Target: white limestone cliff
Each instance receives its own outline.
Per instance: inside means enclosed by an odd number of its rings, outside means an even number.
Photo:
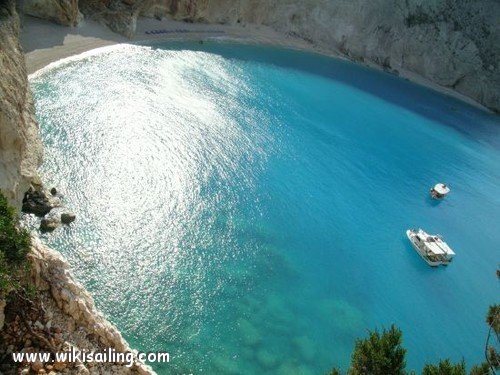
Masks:
[[[31,273],[34,284],[40,293],[49,292],[59,310],[66,314],[67,330],[70,334],[78,328],[85,330],[85,335],[94,335],[104,348],[113,348],[119,352],[131,352],[132,350],[116,327],[109,322],[97,309],[93,299],[83,286],[73,278],[69,264],[61,254],[42,244],[38,238],[32,237],[32,248],[28,256],[31,266]],[[154,372],[149,366],[136,362],[130,369],[120,368],[121,373],[130,373],[143,375],[154,374]]]
[[[221,23],[267,25],[276,30],[308,41],[328,51],[339,52],[354,60],[377,65],[387,70],[408,72],[429,80],[441,86],[452,89],[495,111],[500,112],[500,2],[496,0],[455,0],[451,1],[421,0],[278,0],[274,1],[258,0],[80,0],[80,6],[86,16],[100,21],[115,31],[130,37],[134,32],[138,15],[160,18],[165,17],[192,22]]]
[[[14,0],[0,2],[0,191],[7,197],[10,204],[20,210],[24,194],[31,185],[41,185],[37,171],[42,159],[42,146],[37,125],[32,97],[28,81],[24,56],[18,40],[20,22],[16,12]],[[66,333],[72,334],[75,329],[79,328],[96,337],[102,348],[111,347],[118,351],[132,351],[119,332],[97,309],[92,298],[82,285],[74,280],[68,263],[59,253],[43,245],[37,238],[33,238],[31,250],[28,255],[31,266],[33,282],[40,294],[49,296],[48,304],[53,304],[67,327]],[[155,374],[151,368],[137,362],[131,369],[121,366],[114,371],[106,372],[112,374]],[[4,324],[6,301],[0,298],[0,330]],[[89,373],[83,370],[78,373]]]
[[[22,8],[24,13],[28,15],[48,20],[66,26],[77,26],[83,18],[83,17],[79,10],[78,4],[78,0],[24,0]]]
[[[19,19],[14,8],[14,2],[0,3],[0,146],[0,189],[7,198],[11,205],[20,208],[24,193],[30,185],[39,183],[37,169],[42,159],[42,146],[38,133],[38,128],[35,116],[35,111],[28,82],[23,52],[18,41]]]
[[[356,0],[281,0],[277,1],[253,0],[195,0],[177,1],[176,12],[169,11],[177,18],[212,22],[247,23],[263,24],[310,41],[328,49],[339,51],[355,60],[371,62],[390,70],[403,70],[413,72],[442,86],[450,88],[500,113],[500,2],[493,0],[472,1],[468,0],[443,1],[425,0],[378,0],[374,1]]]

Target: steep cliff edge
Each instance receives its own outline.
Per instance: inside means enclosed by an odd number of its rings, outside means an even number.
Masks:
[[[23,5],[23,10],[25,14],[44,19],[66,26],[77,26],[79,22],[83,19],[82,15],[79,10],[78,4],[78,0],[24,0]]]
[[[11,205],[20,208],[23,196],[30,185],[39,183],[37,169],[42,159],[42,145],[38,133],[38,128],[35,118],[35,111],[27,78],[24,56],[18,40],[20,22],[14,8],[14,1],[0,3],[0,189],[8,199]]]
[[[30,300],[28,305],[20,305],[18,301],[27,301],[19,286],[6,288],[3,284],[0,289],[0,374],[20,373],[16,367],[23,366],[23,372],[45,373],[62,370],[66,373],[92,374],[155,374],[150,367],[137,362],[130,367],[125,363],[106,363],[92,364],[38,362],[18,364],[4,363],[13,351],[20,350],[30,352],[44,350],[59,351],[72,349],[92,351],[103,351],[111,347],[118,351],[132,351],[119,332],[97,309],[92,298],[80,283],[74,280],[68,263],[59,253],[43,245],[37,238],[33,238],[28,256],[31,273],[31,285],[36,288],[36,302]],[[15,0],[0,2],[0,192],[6,196],[10,204],[20,209],[24,194],[32,186],[42,186],[36,170],[42,161],[42,146],[35,117],[35,112],[26,70],[24,55],[18,40],[20,21],[15,9]],[[28,313],[37,316],[36,322]]]
[[[328,51],[339,52],[357,61],[375,64],[387,70],[414,73],[442,86],[453,89],[495,111],[500,112],[500,3],[496,0],[377,0],[368,2],[364,0],[283,0],[272,1],[261,0],[80,0],[80,6],[85,16],[99,20],[115,31],[128,36],[134,34],[137,15],[160,18],[167,17],[190,22],[196,22],[267,25],[276,30],[308,41]]]

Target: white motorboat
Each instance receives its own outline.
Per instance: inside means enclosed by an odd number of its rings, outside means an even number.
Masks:
[[[431,187],[430,193],[433,198],[437,199],[441,199],[445,197],[450,191],[450,189],[448,185],[441,183],[437,183],[432,189]]]
[[[420,229],[408,229],[406,232],[408,238],[419,255],[431,266],[435,267],[441,265],[448,265],[452,260],[455,255],[454,251],[450,248],[440,235],[431,235]]]

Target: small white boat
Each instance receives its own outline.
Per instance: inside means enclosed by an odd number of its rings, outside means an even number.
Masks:
[[[455,255],[454,251],[450,248],[440,235],[431,235],[420,229],[408,229],[406,232],[408,238],[417,252],[430,266],[435,267],[441,265],[448,265],[452,260]]]
[[[450,191],[450,189],[447,185],[442,183],[438,183],[430,190],[431,196],[435,199],[441,199],[445,197]]]

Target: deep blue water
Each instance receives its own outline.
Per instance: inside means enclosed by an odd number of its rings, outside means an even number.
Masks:
[[[74,267],[74,272],[94,296],[98,307],[116,324],[132,346],[144,351],[170,351],[171,363],[154,367],[161,374],[175,373],[240,374],[321,374],[335,366],[347,367],[355,338],[365,336],[368,329],[388,327],[393,323],[403,329],[409,368],[420,369],[424,363],[447,357],[472,363],[481,362],[487,329],[483,319],[489,305],[498,302],[500,288],[495,273],[500,257],[500,119],[495,116],[387,74],[321,56],[280,49],[209,42],[143,46],[123,45],[67,62],[31,78],[45,151],[43,178],[65,194],[65,204],[78,214],[77,222],[43,238],[63,253]],[[432,233],[441,233],[458,255],[448,268],[432,269],[414,252],[405,236],[405,229],[418,226]],[[428,198],[429,188],[436,182],[448,182],[453,192],[440,204]]]

